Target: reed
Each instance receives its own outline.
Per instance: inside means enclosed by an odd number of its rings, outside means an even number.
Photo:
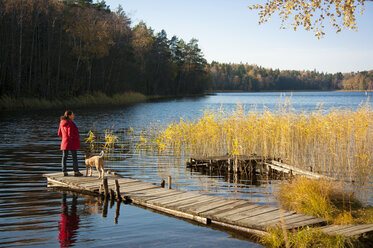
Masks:
[[[303,169],[311,168],[316,172],[327,175],[365,185],[370,181],[373,170],[371,164],[373,157],[373,112],[368,104],[362,104],[357,110],[345,109],[333,109],[326,111],[319,109],[309,113],[295,111],[287,103],[276,110],[259,112],[252,110],[247,111],[240,105],[233,111],[228,113],[221,109],[204,111],[203,116],[193,121],[180,120],[155,133],[153,141],[161,151],[165,149],[172,149],[187,156],[197,155],[208,156],[223,154],[254,154],[272,157],[280,157],[284,162]]]
[[[326,179],[310,179],[302,177],[298,177],[290,182],[283,182],[279,187],[276,193],[276,197],[281,207],[288,210],[292,210],[301,213],[326,219],[331,224],[338,224],[342,225],[353,224],[362,224],[373,223],[373,207],[363,207],[363,205],[355,196],[353,192],[349,192],[344,189],[342,183]]]
[[[349,238],[339,235],[330,235],[326,234],[315,228],[306,227],[291,231],[286,231],[286,234],[288,242],[285,242],[285,234],[281,228],[272,228],[268,230],[268,235],[264,236],[260,241],[266,246],[264,247],[279,248],[285,247],[294,248],[323,247],[333,248],[362,247],[364,246],[359,242],[357,238]]]
[[[117,145],[121,143],[121,142],[118,136],[114,134],[114,132],[113,128],[109,128],[104,130],[104,134],[102,135],[96,134],[91,130],[88,131],[87,136],[84,140],[87,145],[88,143],[91,152],[97,152],[104,151],[105,153],[105,159],[110,160],[112,160],[114,155],[116,151],[115,149]]]

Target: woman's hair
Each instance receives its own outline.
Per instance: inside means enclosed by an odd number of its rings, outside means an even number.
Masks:
[[[70,120],[70,116],[74,113],[70,110],[66,110],[63,116],[60,117],[60,120]]]

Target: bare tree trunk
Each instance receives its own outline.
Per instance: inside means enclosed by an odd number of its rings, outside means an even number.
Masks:
[[[34,25],[32,37],[32,42],[31,46],[30,59],[29,73],[28,84],[28,93],[31,93],[31,83],[32,79],[33,63],[33,57],[35,42],[35,34],[38,23],[39,12],[38,11],[37,6],[36,8],[35,23]]]
[[[18,78],[16,88],[16,96],[19,97],[20,95],[20,89],[22,78],[22,54],[23,30],[23,0],[21,0],[20,5],[20,22],[19,27],[20,25],[20,29],[19,36],[20,34],[19,43],[19,59],[18,74]]]
[[[57,77],[57,83],[56,88],[55,86],[57,92],[55,93],[58,94],[58,88],[60,87],[59,83],[60,85],[60,79],[61,63],[61,56],[62,40],[62,33],[63,23],[61,22],[60,30],[59,35],[59,49],[58,60]]]

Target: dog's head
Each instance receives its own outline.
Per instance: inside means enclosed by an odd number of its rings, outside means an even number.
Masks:
[[[90,158],[91,156],[92,158],[92,154],[90,150],[84,150],[85,158],[86,159]]]

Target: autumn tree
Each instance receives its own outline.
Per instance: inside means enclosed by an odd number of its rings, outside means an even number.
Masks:
[[[259,24],[265,23],[276,13],[280,16],[282,23],[281,27],[286,28],[289,22],[295,31],[298,27],[302,27],[306,30],[315,32],[316,37],[321,38],[324,34],[325,22],[330,22],[333,27],[339,32],[343,29],[348,29],[357,30],[356,21],[356,14],[358,13],[363,14],[366,2],[371,0],[344,0],[346,1],[338,0],[313,0],[309,1],[287,0],[286,1],[280,0],[266,0],[264,4],[258,4],[249,6],[250,10],[259,10]]]

